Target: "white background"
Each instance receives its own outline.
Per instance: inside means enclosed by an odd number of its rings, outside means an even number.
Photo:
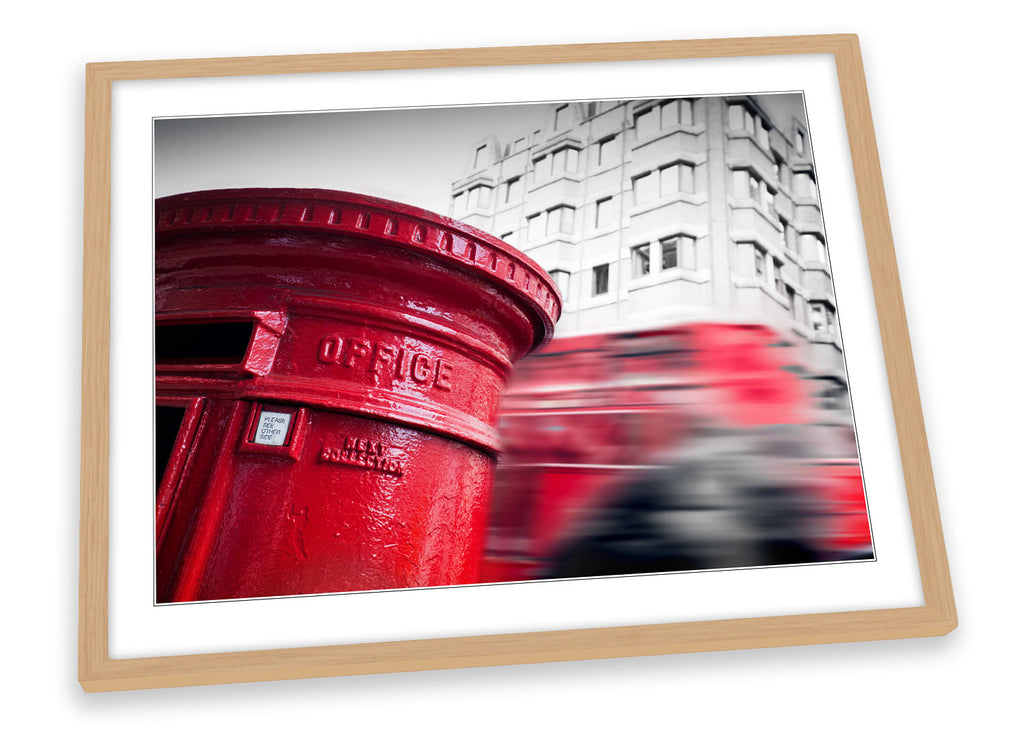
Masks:
[[[1018,537],[1024,510],[1020,469],[1019,275],[1024,269],[1018,223],[1021,157],[1015,129],[1024,118],[1020,97],[1009,92],[1022,67],[1016,53],[1016,25],[993,4],[973,3],[968,12],[922,14],[890,2],[863,2],[829,10],[816,3],[730,2],[707,8],[633,1],[621,8],[563,9],[549,2],[519,2],[514,5],[378,3],[363,11],[332,2],[306,6],[254,3],[222,9],[198,2],[152,5],[95,2],[82,9],[37,11],[22,3],[7,12],[4,63],[3,249],[5,414],[21,423],[3,444],[4,673],[0,676],[6,724],[21,732],[70,731],[80,734],[173,734],[230,730],[254,735],[320,730],[378,734],[578,733],[849,734],[1012,732],[1016,727],[1020,656]],[[78,460],[84,66],[87,61],[805,33],[855,32],[860,34],[961,625],[947,638],[318,680],[84,696],[75,680],[77,582]]]

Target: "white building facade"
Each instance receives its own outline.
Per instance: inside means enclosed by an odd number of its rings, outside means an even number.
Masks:
[[[808,132],[799,115],[774,121],[766,111],[764,97],[707,97],[680,99],[575,102],[552,105],[545,127],[504,143],[490,138],[474,143],[464,177],[453,184],[450,216],[504,239],[534,259],[553,276],[563,296],[564,308],[557,336],[645,328],[694,320],[759,322],[774,325],[785,338],[806,347],[800,373],[815,380],[821,408],[849,411],[841,339]]]

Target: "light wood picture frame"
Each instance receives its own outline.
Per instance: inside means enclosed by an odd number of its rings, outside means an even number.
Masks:
[[[761,38],[570,45],[99,63],[86,66],[83,354],[78,679],[88,692],[606,658],[944,635],[956,627],[956,614],[886,203],[858,41],[854,34]],[[314,646],[117,658],[110,654],[110,504],[111,444],[110,404],[112,392],[110,366],[111,325],[112,153],[112,101],[115,82],[271,75],[341,74],[350,72],[604,63],[657,60],[795,56],[826,55],[834,59],[872,288],[906,494],[923,604],[919,606],[596,627]]]

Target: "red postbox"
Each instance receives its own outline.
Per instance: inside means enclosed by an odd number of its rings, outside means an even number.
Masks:
[[[166,602],[461,584],[478,582],[498,435],[496,427],[500,397],[513,362],[549,339],[562,305],[553,282],[539,266],[500,240],[458,222],[413,207],[356,194],[321,190],[251,189],[190,193],[156,201],[157,599]]]

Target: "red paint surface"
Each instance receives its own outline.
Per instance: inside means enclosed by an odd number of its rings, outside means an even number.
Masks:
[[[254,327],[246,350],[232,360],[183,356],[156,362],[157,404],[189,407],[158,494],[157,565],[158,601],[183,601],[473,583],[479,579],[497,437],[498,402],[513,362],[548,339],[561,308],[556,289],[545,271],[506,244],[463,224],[408,206],[354,194],[319,190],[227,190],[168,197],[156,202],[156,324],[199,327],[244,321]],[[278,448],[255,442],[260,409],[291,415],[287,444]]]

